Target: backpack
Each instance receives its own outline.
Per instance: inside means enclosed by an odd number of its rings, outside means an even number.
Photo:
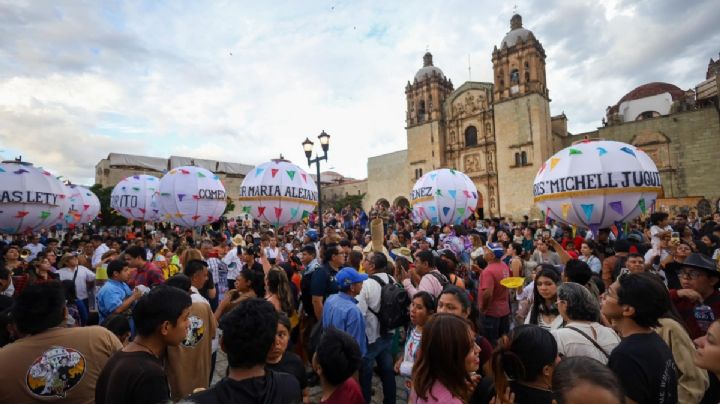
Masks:
[[[432,275],[438,280],[443,290],[449,283],[450,283],[447,277],[441,273],[437,271],[432,271],[428,273]]]
[[[381,292],[380,305],[378,313],[368,307],[368,310],[378,318],[381,334],[386,334],[399,327],[406,325],[409,320],[409,313],[408,308],[411,302],[407,292],[400,284],[396,283],[392,277],[390,277],[390,282],[384,282],[379,276],[373,275],[369,277],[381,285]]]

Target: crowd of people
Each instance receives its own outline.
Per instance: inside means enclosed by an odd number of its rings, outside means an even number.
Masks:
[[[25,403],[62,399],[86,403],[301,403],[394,403],[716,403],[720,402],[720,212],[706,218],[657,212],[619,228],[590,231],[541,220],[479,219],[474,216],[456,226],[412,222],[410,209],[376,206],[369,212],[348,207],[324,212],[322,232],[315,212],[303,222],[275,229],[247,217],[224,220],[202,229],[182,230],[163,223],[109,228],[96,226],[3,238],[0,249],[0,403]],[[216,359],[221,350],[228,360],[221,370]]]

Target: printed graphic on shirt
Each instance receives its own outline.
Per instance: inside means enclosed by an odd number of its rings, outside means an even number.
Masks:
[[[190,317],[189,315],[190,325],[187,332],[186,337],[182,344],[183,346],[188,347],[193,347],[197,345],[202,339],[205,333],[205,328],[203,320],[196,316],[192,315]]]
[[[85,372],[86,366],[86,361],[83,355],[79,352],[73,349],[59,346],[52,346],[33,362],[28,371],[26,377],[26,384],[29,390],[34,394],[43,397],[52,397],[65,398],[66,394],[76,385],[80,382]]]

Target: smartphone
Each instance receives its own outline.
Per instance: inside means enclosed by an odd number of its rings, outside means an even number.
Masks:
[[[672,232],[671,235],[671,243],[675,244],[679,242],[680,240],[680,234],[677,232]]]

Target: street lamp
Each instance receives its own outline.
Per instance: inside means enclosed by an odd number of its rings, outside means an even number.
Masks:
[[[307,138],[302,143],[303,149],[308,162],[308,167],[315,163],[316,167],[316,173],[318,196],[318,213],[319,235],[320,239],[324,235],[323,230],[323,223],[322,204],[321,189],[320,166],[320,161],[323,160],[327,161],[327,154],[329,147],[330,136],[323,130],[318,137],[323,152],[322,156],[318,155],[313,159],[311,158],[313,149],[314,143]]]

